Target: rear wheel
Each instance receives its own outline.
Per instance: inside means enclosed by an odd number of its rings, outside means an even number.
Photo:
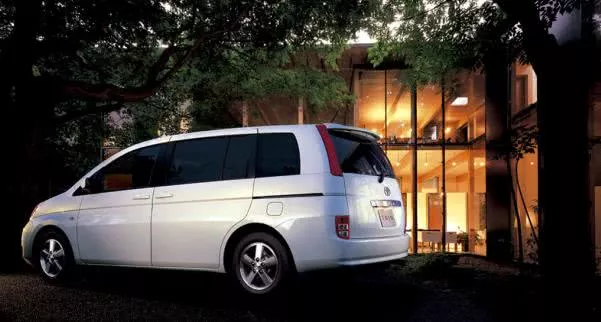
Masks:
[[[278,239],[271,235],[266,233],[251,233],[240,240],[234,251],[232,262],[231,273],[235,276],[238,283],[247,293],[258,295],[269,294],[281,290],[283,285],[287,280],[290,274],[290,266],[289,255],[286,249]]]
[[[69,243],[66,237],[61,233],[53,230],[49,230],[42,233],[37,239],[34,251],[35,260],[34,261],[42,277],[46,280],[52,282],[64,282],[70,277],[74,268],[73,254]]]

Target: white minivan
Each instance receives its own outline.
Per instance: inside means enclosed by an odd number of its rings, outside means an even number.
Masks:
[[[39,204],[23,230],[21,242],[24,260],[39,269],[44,278],[51,281],[61,281],[68,277],[77,265],[99,265],[213,271],[231,274],[248,293],[266,294],[278,289],[293,273],[333,267],[359,265],[394,260],[407,256],[409,240],[405,230],[406,220],[399,187],[388,159],[377,142],[378,136],[367,130],[334,124],[308,125],[250,127],[199,132],[162,137],[135,145],[117,153],[93,169],[67,191]]]

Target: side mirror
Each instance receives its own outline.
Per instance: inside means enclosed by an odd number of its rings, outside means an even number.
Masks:
[[[86,179],[85,177],[83,184],[75,191],[74,195],[82,195],[89,194],[93,192],[93,182],[88,176]]]
[[[82,187],[85,190],[90,190],[92,186],[92,181],[89,176],[84,179],[84,183]]]

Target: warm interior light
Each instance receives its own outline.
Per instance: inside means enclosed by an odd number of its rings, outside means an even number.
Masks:
[[[425,161],[424,166],[428,166],[428,162],[426,162]]]
[[[468,104],[468,98],[466,97],[458,97],[450,104],[453,106],[464,106]]]
[[[533,163],[531,160],[530,165],[534,165],[534,161]]]
[[[396,166],[400,166],[400,162],[396,162]]]
[[[452,165],[455,166],[456,166],[456,162],[452,162]]]
[[[445,134],[446,132],[447,134],[451,132],[451,128],[449,127],[448,126],[445,130]]]
[[[486,164],[484,162],[480,162],[480,166],[484,166]]]

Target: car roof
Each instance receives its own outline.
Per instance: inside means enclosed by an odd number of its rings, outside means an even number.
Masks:
[[[273,125],[261,126],[243,127],[219,129],[213,130],[189,132],[190,133],[177,134],[169,137],[168,141],[176,141],[200,137],[209,136],[234,135],[256,133],[263,131],[270,132],[282,131],[282,132],[298,130],[300,128],[310,128],[314,129],[317,124],[295,124],[293,125]],[[333,129],[364,132],[379,139],[379,136],[375,133],[366,129],[348,126],[335,123],[322,123],[329,129]]]
[[[296,124],[292,125],[270,125],[264,126],[242,127],[220,129],[201,131],[190,132],[168,136],[164,136],[146,141],[138,143],[123,150],[129,151],[148,146],[161,143],[205,137],[228,135],[239,135],[257,133],[261,131],[272,132],[282,131],[282,132],[298,130],[300,128],[314,128],[317,124]],[[376,138],[380,137],[375,133],[363,128],[353,127],[335,123],[323,123],[328,129],[354,131],[364,132]]]

